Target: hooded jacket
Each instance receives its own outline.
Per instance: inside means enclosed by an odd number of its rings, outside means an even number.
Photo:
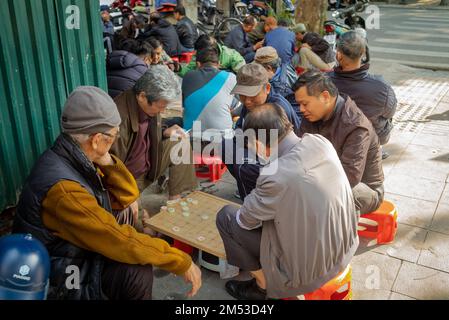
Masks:
[[[120,50],[118,51],[113,51],[109,56],[107,60],[107,70],[108,92],[111,97],[114,98],[123,92],[133,87],[137,80],[141,78],[148,69],[147,64],[137,56],[129,52]]]

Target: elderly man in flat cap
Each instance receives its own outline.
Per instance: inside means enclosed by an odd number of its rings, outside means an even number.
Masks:
[[[140,196],[136,182],[132,175],[118,158],[110,154],[109,150],[119,134],[121,119],[114,101],[103,91],[94,87],[79,87],[68,98],[62,114],[62,133],[56,140],[53,146],[43,153],[35,165],[23,188],[17,208],[13,229],[14,233],[30,233],[45,245],[51,257],[50,283],[48,297],[52,299],[151,299],[153,278],[152,265],[185,277],[192,285],[191,295],[195,294],[201,285],[201,272],[188,255],[163,241],[138,232],[128,224],[119,225],[112,210],[124,210]]]

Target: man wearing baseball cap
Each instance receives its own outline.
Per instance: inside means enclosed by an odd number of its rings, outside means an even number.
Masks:
[[[292,106],[286,99],[276,92],[272,91],[269,81],[268,73],[262,65],[255,63],[244,65],[237,73],[237,84],[231,93],[239,96],[239,98],[243,106],[239,119],[236,124],[236,129],[242,129],[246,115],[260,106],[266,103],[271,103],[283,109],[294,128],[299,128],[300,121]],[[236,178],[239,191],[239,195],[242,200],[254,189],[257,179],[259,175],[260,163],[254,159],[249,159],[247,150],[239,151],[243,146],[237,146],[235,137],[232,144],[225,141],[225,145],[223,149],[225,152],[224,159],[230,173]],[[238,155],[243,155],[243,159],[237,159]],[[233,150],[228,149],[232,146]]]
[[[68,98],[65,104],[61,119],[62,132],[51,148],[44,152],[35,165],[23,188],[19,201],[12,232],[31,234],[45,245],[51,257],[50,285],[48,299],[151,299],[153,277],[152,264],[182,276],[193,285],[191,295],[195,294],[201,285],[201,273],[188,255],[177,249],[169,246],[165,241],[137,232],[131,225],[118,223],[113,211],[127,209],[139,196],[136,181],[120,160],[108,152],[118,135],[121,119],[116,105],[107,93],[97,87],[78,87]]]

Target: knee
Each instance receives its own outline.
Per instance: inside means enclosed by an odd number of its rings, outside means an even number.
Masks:
[[[232,205],[226,205],[217,213],[216,224],[217,228],[220,230],[226,230],[228,225],[230,224],[231,218],[232,220],[235,216],[236,211],[236,207]]]

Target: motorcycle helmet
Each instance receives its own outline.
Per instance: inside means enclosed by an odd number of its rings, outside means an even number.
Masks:
[[[43,300],[46,298],[49,281],[50,263],[49,255],[43,244],[29,234],[14,234],[0,238],[0,300]]]

